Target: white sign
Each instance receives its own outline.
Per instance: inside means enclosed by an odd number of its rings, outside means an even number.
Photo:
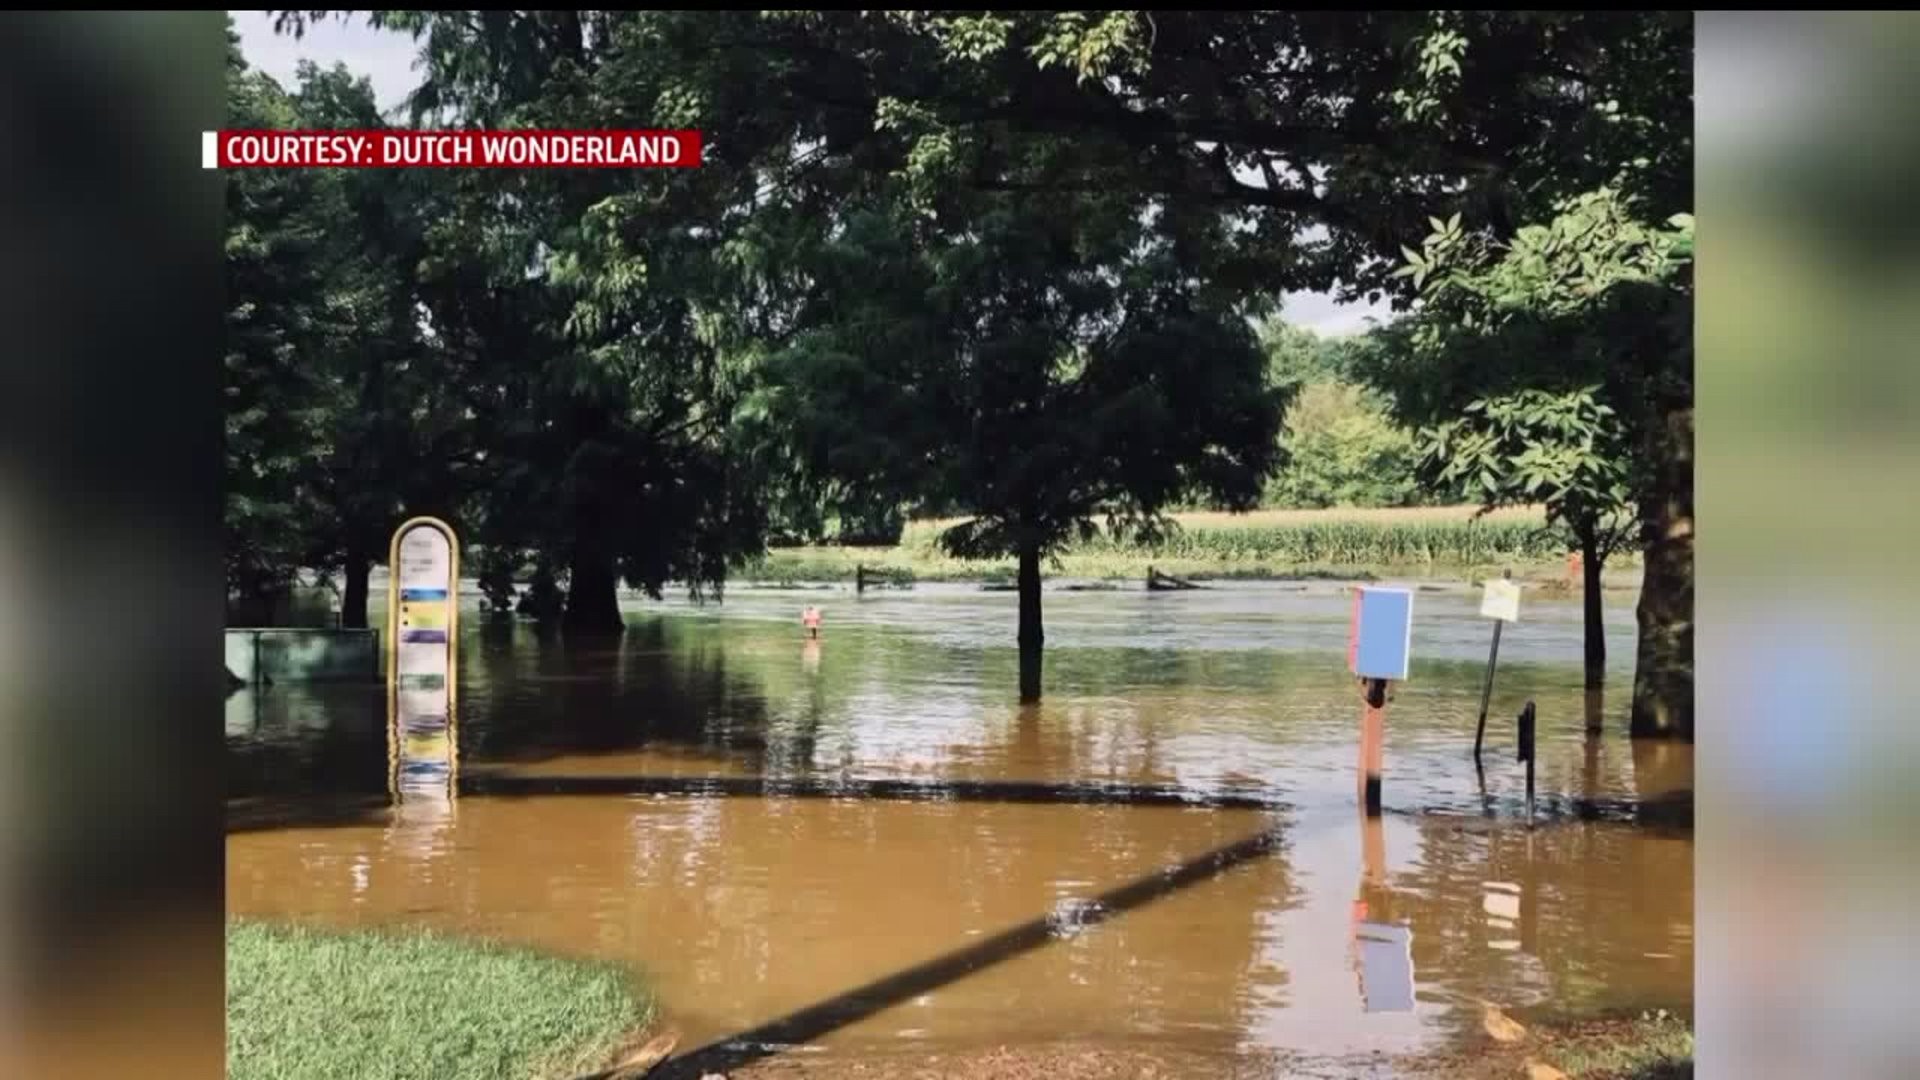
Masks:
[[[450,675],[456,603],[452,548],[448,535],[435,523],[412,522],[404,526],[396,539],[396,608],[392,630],[395,649],[395,673],[401,677],[437,676],[443,678]]]
[[[1509,622],[1517,622],[1521,591],[1519,585],[1509,580],[1498,579],[1486,581],[1480,613],[1484,617]]]
[[[400,537],[399,548],[400,555],[399,582],[401,589],[425,589],[448,590],[451,573],[451,552],[447,537],[436,528],[428,525],[413,525]]]
[[[396,532],[391,549],[390,674],[389,721],[394,793],[402,798],[449,797],[457,767],[457,727],[454,715],[458,602],[458,545],[449,526],[432,518],[406,521]]]

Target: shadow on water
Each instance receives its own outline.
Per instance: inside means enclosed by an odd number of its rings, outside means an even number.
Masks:
[[[516,797],[543,796],[665,796],[703,798],[855,799],[869,801],[1000,803],[1009,804],[1100,805],[1273,811],[1287,808],[1282,802],[1250,796],[1200,793],[1178,788],[1093,784],[948,781],[919,782],[894,780],[733,778],[723,777],[617,776],[591,777],[491,775],[467,778],[460,785],[461,795]]]
[[[301,829],[364,827],[386,820],[393,803],[391,797],[383,792],[379,795],[307,797],[260,797],[229,801],[226,810],[226,831],[228,835]]]
[[[653,1075],[665,1080],[694,1080],[707,1074],[732,1070],[795,1045],[804,1045],[864,1018],[1041,947],[1064,936],[1083,931],[1155,901],[1214,878],[1273,851],[1281,839],[1278,829],[1258,833],[1110,890],[1063,913],[1052,913],[1026,922],[980,942],[859,986],[753,1029],[702,1047],[662,1065]],[[614,1073],[597,1074],[596,1080],[608,1080]]]

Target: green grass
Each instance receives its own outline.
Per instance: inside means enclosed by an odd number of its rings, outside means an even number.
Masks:
[[[1563,573],[1566,548],[1544,529],[1544,515],[1538,508],[1514,508],[1475,520],[1473,507],[1432,507],[1384,510],[1352,509],[1177,514],[1180,530],[1160,545],[1146,546],[1118,542],[1105,535],[1066,549],[1047,574],[1098,580],[1143,580],[1149,566],[1180,577],[1289,579],[1403,576],[1446,571],[1466,578],[1502,569],[1546,575]],[[938,535],[950,522],[911,523],[897,547],[813,547],[777,549],[739,575],[746,580],[774,583],[846,582],[860,565],[868,569],[870,586],[877,574],[896,587],[916,581],[972,581],[1012,583],[1016,570],[1012,560],[956,560],[939,551]],[[1611,570],[1633,564],[1631,552],[1621,552],[1608,564]]]
[[[1690,1028],[1679,1018],[1660,1012],[1594,1035],[1570,1041],[1549,1057],[1574,1080],[1685,1080],[1693,1075],[1694,1036]]]
[[[437,1080],[454,1077],[498,1077],[504,1080],[557,1080],[602,1069],[612,1053],[654,1019],[654,1003],[618,968],[569,961],[519,949],[421,932],[383,931],[340,933],[238,920],[229,923],[227,939],[229,1077],[235,1080]]]

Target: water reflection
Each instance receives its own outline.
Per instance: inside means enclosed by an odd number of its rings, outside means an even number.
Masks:
[[[1364,870],[1354,909],[1354,963],[1364,1012],[1411,1012],[1414,1007],[1414,975],[1410,945],[1413,932],[1411,926],[1391,921],[1391,893],[1387,886],[1384,829],[1380,819],[1362,814],[1361,823]]]
[[[1385,818],[1360,818],[1354,803],[1354,702],[1337,621],[1326,653],[1158,645],[1232,640],[1317,615],[1313,595],[1268,592],[1207,607],[1166,605],[1120,645],[1090,600],[1067,613],[1070,645],[1049,653],[1049,698],[1019,706],[1010,603],[876,596],[836,618],[835,655],[795,637],[788,600],[635,619],[619,649],[582,650],[509,623],[476,628],[464,639],[457,725],[384,725],[379,691],[270,692],[227,719],[236,804],[271,798],[289,807],[233,827],[228,844],[231,909],[353,925],[402,918],[628,964],[658,986],[689,1046],[740,1038],[815,1040],[830,1053],[1083,1038],[1111,1044],[1143,1039],[1222,1054],[1277,1048],[1319,1054],[1396,1053],[1477,1037],[1482,1000],[1508,1007],[1691,1007],[1691,834],[1652,826],[1648,808],[1691,791],[1689,748],[1629,746],[1618,721],[1592,739],[1578,663],[1546,664],[1523,622],[1504,641],[1484,778],[1470,760],[1485,658],[1419,664],[1387,716]],[[1538,702],[1540,820],[1528,830],[1510,718],[1528,698]],[[1215,868],[1119,910],[1110,898],[1198,860]],[[1428,641],[1479,640],[1484,626],[1424,628]],[[338,808],[338,794],[390,792],[398,804]],[[1247,858],[1206,860],[1260,836]]]
[[[389,748],[389,789],[394,801],[389,839],[391,847],[402,854],[420,860],[432,859],[441,851],[453,821],[458,784],[458,726],[448,679],[436,676],[400,675],[390,693]],[[357,893],[365,891],[364,874],[356,878]]]
[[[382,688],[376,684],[288,684],[238,690],[226,699],[227,761],[226,775],[228,800],[290,799],[347,795],[377,795],[387,791],[387,730]]]

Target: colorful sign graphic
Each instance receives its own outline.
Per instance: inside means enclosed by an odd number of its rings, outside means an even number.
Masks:
[[[458,743],[454,701],[457,682],[458,542],[448,525],[432,518],[415,518],[402,525],[394,535],[390,563],[392,575],[389,591],[389,720],[390,784],[394,796],[403,802],[449,801],[456,788]]]

